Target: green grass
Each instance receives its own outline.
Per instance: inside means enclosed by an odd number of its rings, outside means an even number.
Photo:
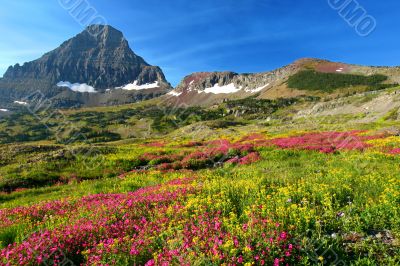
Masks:
[[[0,208],[11,208],[19,206],[25,206],[51,200],[57,200],[65,198],[76,199],[88,195],[104,193],[123,193],[133,191],[143,187],[162,183],[180,176],[179,173],[162,174],[158,172],[152,173],[140,173],[132,175],[126,179],[116,177],[112,178],[105,178],[97,180],[87,180],[79,182],[74,182],[67,184],[48,187],[29,189],[11,193],[4,193],[0,194]]]

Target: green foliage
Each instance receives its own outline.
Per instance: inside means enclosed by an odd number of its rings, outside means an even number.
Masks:
[[[393,109],[386,114],[383,118],[384,121],[397,120],[399,115],[399,107],[397,107]]]
[[[383,84],[381,83],[387,80],[387,76],[381,75],[376,75],[366,76],[350,74],[328,73],[323,73],[310,70],[304,70],[306,71],[301,71],[289,77],[288,82],[288,86],[295,89],[316,91],[331,92],[337,89],[342,88],[347,88],[353,86],[367,86],[369,90],[378,90],[386,88],[396,86],[389,84]]]
[[[207,122],[206,125],[210,127],[212,129],[220,129],[232,127],[245,125],[247,123],[240,121],[236,121],[232,119],[219,119],[221,120],[216,120]]]
[[[171,131],[180,127],[188,125],[196,122],[214,120],[223,117],[224,111],[223,109],[212,110],[208,110],[201,108],[197,107],[179,108],[168,107],[164,107],[160,109],[154,109],[148,110],[150,116],[153,120],[152,128],[158,132],[167,133]]]
[[[110,155],[117,150],[111,147],[79,146],[70,146],[66,147],[58,145],[34,146],[36,145],[23,145],[19,146],[15,146],[10,149],[2,148],[0,160],[5,163],[0,169],[0,191],[10,192],[22,188],[33,188],[49,186],[56,184],[67,183],[74,180],[78,181],[82,180],[103,178],[117,175],[123,171],[121,166],[115,163],[111,160],[104,160],[104,156]]]
[[[83,127],[79,129],[74,129],[61,138],[57,138],[57,143],[63,144],[84,143],[94,143],[109,142],[113,141],[120,140],[121,138],[120,134],[119,134],[105,130],[96,130],[92,128],[88,127]]]
[[[0,248],[4,248],[8,246],[9,244],[13,244],[15,242],[18,235],[18,233],[15,229],[15,225],[14,227],[10,227],[0,230]]]
[[[136,125],[132,120],[136,118],[137,121],[145,119],[149,119],[149,134],[167,134],[176,129],[196,122],[214,120],[222,118],[225,110],[221,108],[210,110],[198,107],[191,107],[185,108],[169,106],[140,106],[122,109],[116,111],[112,110],[104,111],[87,111],[68,113],[61,113],[60,111],[50,110],[46,113],[35,115],[23,110],[0,119],[0,143],[26,142],[31,141],[54,140],[61,144],[82,143],[101,143],[119,140],[124,138],[118,131],[125,130],[128,126],[134,134]]]
[[[241,116],[245,115],[247,119],[248,118],[253,118],[253,116],[259,118],[264,118],[269,116],[281,109],[283,109],[293,105],[305,102],[310,102],[318,100],[320,98],[311,96],[292,98],[281,98],[274,100],[265,99],[261,99],[255,98],[258,96],[252,96],[247,98],[236,100],[229,100],[225,103],[228,110],[230,114],[241,115]]]

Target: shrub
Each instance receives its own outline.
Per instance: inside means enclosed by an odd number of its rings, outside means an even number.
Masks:
[[[381,75],[375,75],[367,76],[350,74],[328,73],[323,73],[310,70],[304,70],[306,71],[301,71],[289,77],[288,82],[288,87],[291,88],[305,90],[331,92],[337,89],[341,88],[345,88],[353,86],[368,86],[372,90],[378,88],[385,88],[381,83],[387,80],[387,76]]]

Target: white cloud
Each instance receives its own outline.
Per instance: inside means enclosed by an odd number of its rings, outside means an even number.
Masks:
[[[142,85],[138,85],[137,86],[138,82],[136,79],[134,82],[121,87],[117,87],[116,89],[131,90],[139,90],[150,89],[159,87],[158,82],[158,81],[153,82],[155,83],[149,83]]]
[[[241,88],[236,88],[234,84],[232,83],[227,85],[221,86],[218,85],[220,84],[215,84],[214,86],[210,88],[206,88],[203,92],[208,93],[218,94],[222,94],[235,93],[241,90]]]
[[[65,87],[69,88],[73,91],[78,92],[84,92],[95,93],[97,92],[96,89],[91,86],[90,86],[85,83],[82,84],[78,83],[71,84],[70,82],[66,81],[61,81],[57,83],[58,88],[59,87]]]

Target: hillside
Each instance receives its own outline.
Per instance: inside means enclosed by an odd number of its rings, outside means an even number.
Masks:
[[[194,73],[185,77],[181,83],[172,91],[162,98],[168,98],[167,102],[174,104],[179,104],[209,106],[216,103],[220,103],[226,99],[241,99],[256,95],[260,99],[267,99],[290,98],[301,96],[329,97],[344,96],[349,94],[372,90],[381,89],[398,86],[400,79],[400,68],[396,67],[374,67],[360,66],[341,63],[337,63],[318,59],[310,59],[306,58],[297,61],[281,68],[268,72],[252,74],[239,74],[232,72],[206,72]],[[328,84],[333,82],[337,84]]]
[[[271,265],[313,265],[323,262],[327,264],[396,265],[399,260],[399,184],[398,174],[400,162],[399,88],[360,93],[327,101],[314,97],[301,97],[271,100],[254,97],[226,101],[210,108],[168,108],[158,99],[122,106],[65,110],[42,125],[26,112],[2,118],[2,127],[7,133],[20,131],[25,134],[23,138],[7,139],[12,143],[0,145],[0,231],[1,263],[29,265],[47,263],[131,265],[191,264],[256,263]],[[69,131],[57,131],[66,126]]]

